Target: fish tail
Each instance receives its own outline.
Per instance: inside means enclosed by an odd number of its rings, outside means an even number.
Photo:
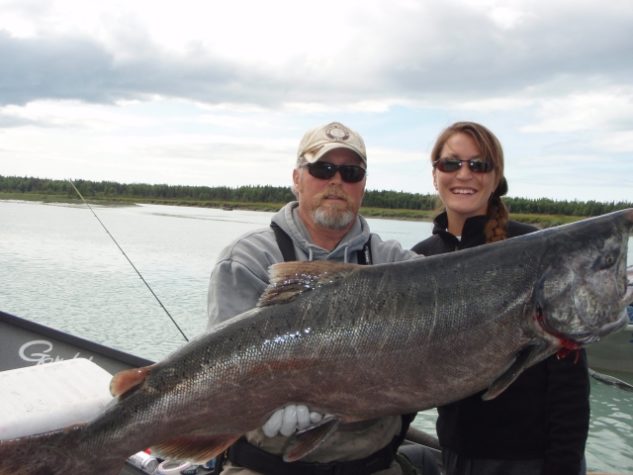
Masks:
[[[53,475],[90,473],[95,469],[94,464],[90,467],[86,465],[86,457],[79,457],[78,450],[82,426],[73,426],[65,429],[0,441],[0,475]],[[99,470],[99,473],[110,473],[106,471]]]

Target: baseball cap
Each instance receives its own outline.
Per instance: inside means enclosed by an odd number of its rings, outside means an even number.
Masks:
[[[344,148],[351,150],[358,154],[365,166],[367,165],[367,159],[364,141],[358,133],[338,122],[333,122],[317,127],[306,132],[300,143],[297,156],[297,164],[301,166],[304,162],[313,163],[317,161],[330,151],[335,149]]]

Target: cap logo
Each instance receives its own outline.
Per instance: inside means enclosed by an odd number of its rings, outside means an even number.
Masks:
[[[335,141],[344,141],[350,138],[350,132],[340,124],[334,123],[327,128],[325,132],[327,136],[331,139]]]

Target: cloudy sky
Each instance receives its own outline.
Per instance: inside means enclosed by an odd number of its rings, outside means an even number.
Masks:
[[[369,155],[368,189],[432,193],[428,153],[438,132],[455,120],[477,120],[492,129],[504,144],[510,196],[575,200],[633,201],[633,3],[629,0],[264,0],[199,1],[121,0],[0,0],[0,175],[217,186],[289,185],[297,146],[306,129],[337,119],[364,135]]]

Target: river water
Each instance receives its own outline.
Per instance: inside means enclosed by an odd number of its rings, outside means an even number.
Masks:
[[[0,309],[7,312],[128,352],[154,360],[161,358],[184,343],[184,339],[123,255],[90,211],[84,206],[11,201],[0,201]],[[94,208],[95,212],[184,332],[190,337],[202,332],[206,325],[206,295],[209,273],[220,250],[236,237],[255,228],[268,225],[273,213],[151,205]],[[592,380],[590,435],[587,450],[587,460],[590,470],[633,474],[633,394]],[[407,248],[431,234],[431,223],[376,219],[369,219],[371,228],[385,239],[397,239]],[[420,413],[414,424],[434,434],[435,409]],[[633,246],[629,245],[628,263],[633,263]]]

